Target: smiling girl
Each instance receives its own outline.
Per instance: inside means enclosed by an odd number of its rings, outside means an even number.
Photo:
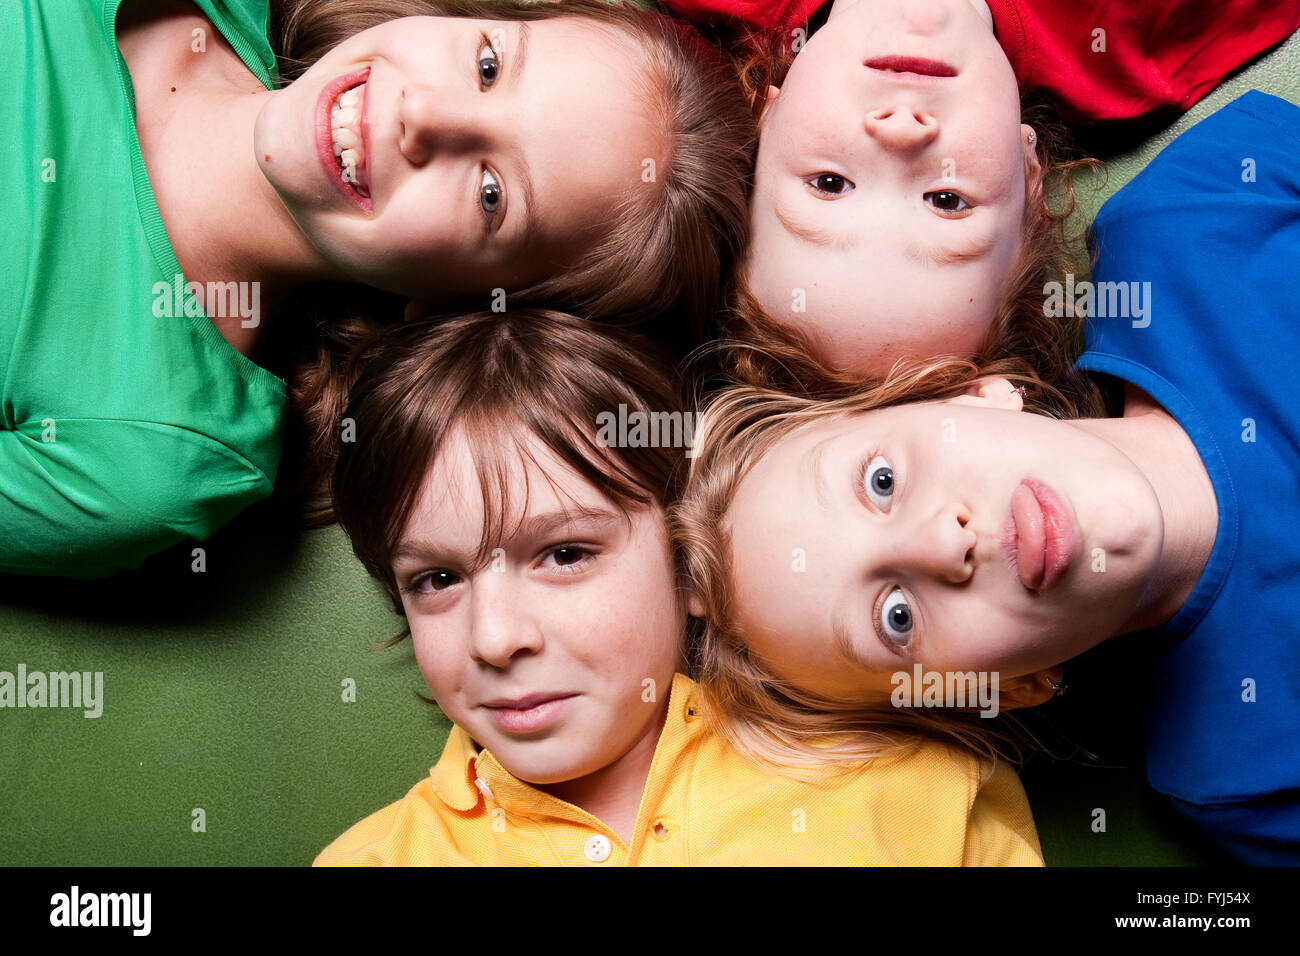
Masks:
[[[526,311],[472,315],[400,327],[370,349],[348,410],[359,440],[342,446],[334,484],[336,511],[356,553],[405,618],[422,674],[438,705],[454,724],[438,764],[403,799],[359,822],[323,851],[316,862],[327,865],[500,864],[658,865],[853,864],[1041,864],[1037,839],[1019,781],[1009,769],[934,743],[909,756],[857,766],[832,779],[770,770],[741,759],[700,716],[695,685],[685,672],[687,621],[693,602],[680,578],[663,513],[681,485],[686,448],[668,441],[608,443],[597,424],[605,413],[682,416],[668,372],[646,357],[646,343],[556,312]]]
[[[593,316],[652,313],[677,303],[686,320],[705,312],[745,231],[745,191],[755,133],[732,73],[691,29],[635,8],[586,0],[539,4],[324,0],[285,3],[276,49],[269,39],[271,10],[264,0],[23,0],[0,7],[0,49],[10,67],[15,108],[0,123],[18,150],[16,188],[3,216],[17,258],[0,289],[0,572],[96,576],[138,566],[145,557],[185,538],[202,539],[270,490],[280,462],[286,383],[256,362],[271,337],[306,339],[309,322],[285,329],[304,288],[370,288],[377,310],[401,298],[564,302]],[[309,402],[320,377],[295,390],[295,401]]]
[[[962,367],[937,362],[943,400],[880,407],[906,396],[912,381],[826,403],[748,388],[723,395],[705,414],[679,518],[687,565],[709,618],[700,680],[706,697],[742,746],[793,760],[860,759],[917,734],[978,736],[979,719],[953,710],[902,710],[893,696],[900,672],[997,675],[1002,709],[1045,701],[1061,687],[1061,664],[1113,637],[1156,663],[1124,678],[1148,700],[1147,776],[1178,809],[1242,859],[1270,864],[1300,862],[1300,694],[1295,599],[1300,563],[1295,517],[1300,511],[1300,435],[1294,415],[1300,334],[1286,316],[1300,255],[1295,148],[1300,138],[1300,108],[1253,91],[1186,132],[1104,206],[1096,221],[1097,281],[1150,283],[1155,309],[1148,319],[1116,314],[1092,326],[1080,367],[1115,384],[1117,416],[1066,421],[1024,412],[1024,395],[1004,377],[956,386]],[[837,754],[824,750],[818,734],[849,732]]]

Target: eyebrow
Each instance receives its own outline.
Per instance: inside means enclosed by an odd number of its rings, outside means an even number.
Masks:
[[[977,242],[962,248],[947,248],[936,250],[910,243],[904,245],[904,250],[909,259],[923,265],[941,266],[978,260],[988,255],[997,241],[997,235],[990,234]]]
[[[815,245],[846,250],[851,250],[860,245],[860,235],[851,232],[839,233],[799,221],[778,200],[773,207],[775,215],[785,229],[795,236]],[[915,244],[903,244],[904,251],[909,259],[923,265],[942,266],[977,260],[987,256],[997,241],[997,235],[990,235],[965,248],[943,248],[936,250]]]
[[[805,457],[806,465],[812,473],[816,498],[823,509],[828,509],[828,483],[824,474],[823,463],[826,445],[832,440],[833,436],[819,442],[811,448]]]
[[[525,212],[525,225],[519,237],[519,246],[527,247],[537,240],[541,232],[542,217],[536,212],[534,184],[530,169],[521,152],[516,171],[520,180]],[[516,46],[513,55],[514,67],[511,72],[510,87],[513,93],[520,86],[527,61],[527,51],[530,32],[530,25],[526,21],[519,23]]]
[[[840,233],[803,223],[793,216],[791,211],[786,210],[780,200],[776,200],[773,207],[774,213],[785,229],[794,235],[808,242],[825,247],[833,247],[847,250],[855,248],[860,244],[860,236],[852,232]]]
[[[596,532],[606,532],[624,521],[625,516],[611,509],[599,507],[576,506],[566,509],[534,515],[526,519],[506,535],[502,544],[519,539],[527,540],[549,538],[580,523],[594,524]],[[432,541],[414,537],[402,539],[394,550],[391,559],[393,563],[406,558],[421,558],[446,555],[455,551]]]
[[[832,620],[832,635],[834,647],[842,658],[851,664],[872,673],[885,673],[878,663],[859,653],[853,639],[852,631],[844,617],[837,613]],[[878,638],[872,621],[871,626],[873,637]]]

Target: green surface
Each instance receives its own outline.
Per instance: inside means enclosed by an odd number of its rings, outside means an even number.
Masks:
[[[0,864],[304,864],[354,821],[403,795],[435,762],[448,726],[438,712],[416,696],[424,688],[408,642],[382,652],[369,649],[402,626],[378,588],[368,580],[337,528],[298,535],[270,505],[257,506],[205,545],[206,572],[193,572],[190,546],[159,555],[139,572],[96,582],[0,577],[0,671],[98,670],[104,674],[103,716],[90,720],[73,710],[0,710]],[[1114,648],[1103,648],[1069,669],[1071,691],[1042,715],[1068,739],[1100,754],[1103,766],[1037,759],[1024,772],[1048,864],[1171,865],[1220,862],[1224,859],[1184,827],[1142,783],[1138,750],[1142,688],[1123,677],[1134,665]],[[1300,49],[1297,37],[1223,86],[1170,129],[1111,163],[1106,183],[1084,191],[1083,201],[1092,211],[1181,130],[1250,87],[1300,100]],[[207,832],[192,831],[193,809],[204,809]],[[356,680],[356,702],[343,702],[342,681]],[[1105,831],[1094,830],[1098,807],[1106,812]]]

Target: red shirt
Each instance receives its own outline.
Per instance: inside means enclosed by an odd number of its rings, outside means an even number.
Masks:
[[[1207,4],[1193,0],[1095,0],[1086,4],[1071,0],[986,0],[995,20],[997,36],[1023,91],[1033,87],[1050,93],[1067,122],[1131,120],[1163,112],[1183,112],[1200,100],[1229,74],[1300,29],[1300,0],[1218,0],[1207,14]],[[788,29],[803,25],[826,0],[659,0],[665,7],[686,18],[699,21],[738,19],[761,27]]]

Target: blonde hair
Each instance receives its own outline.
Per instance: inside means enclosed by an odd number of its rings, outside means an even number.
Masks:
[[[895,370],[880,386],[835,399],[820,400],[752,386],[732,387],[713,397],[697,420],[692,462],[682,497],[670,512],[670,523],[685,575],[704,606],[704,617],[694,621],[688,647],[704,710],[730,744],[750,758],[771,766],[813,766],[838,765],[913,748],[923,737],[954,742],[984,757],[1016,757],[1020,752],[1011,730],[1021,729],[1013,716],[1000,728],[973,713],[941,709],[883,708],[865,712],[860,705],[822,698],[776,677],[748,650],[733,598],[731,544],[727,515],[741,482],[781,439],[811,422],[848,416],[913,400],[939,400],[960,393],[982,374],[998,373],[1025,385],[1027,408],[1055,416],[1069,407],[1059,394],[1036,378],[1031,369],[1009,362],[983,369],[968,360],[942,359]]]

